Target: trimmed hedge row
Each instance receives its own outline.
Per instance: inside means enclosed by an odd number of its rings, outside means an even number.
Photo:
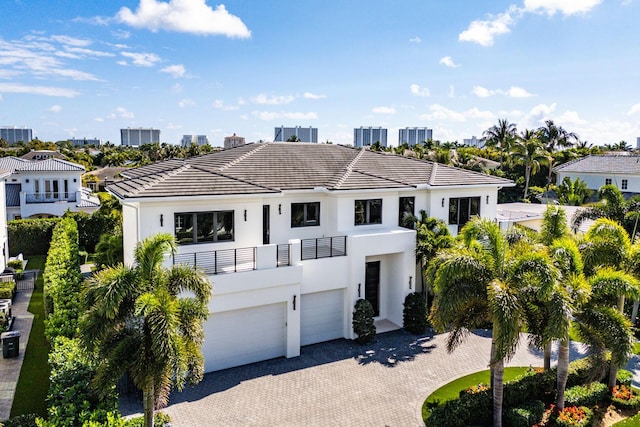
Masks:
[[[50,243],[55,225],[60,221],[60,218],[49,218],[45,219],[35,219],[13,220],[7,222],[8,243],[11,256],[16,256],[21,253],[27,255],[34,255],[45,254],[48,252]]]
[[[82,280],[78,252],[78,232],[77,225],[72,218],[62,218],[55,226],[43,273],[46,317],[45,326],[45,336],[51,342],[58,336],[73,337],[76,333],[78,320],[81,285]]]

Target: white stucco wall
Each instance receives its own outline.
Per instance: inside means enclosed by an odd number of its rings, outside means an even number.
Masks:
[[[2,202],[0,205],[0,244],[1,248],[0,257],[0,272],[4,271],[9,254],[8,242],[7,221],[7,214],[6,203]],[[0,201],[5,201],[6,197],[5,178],[0,176]]]
[[[596,191],[605,185],[605,179],[612,179],[612,184],[617,186],[621,191],[636,192],[640,192],[640,174],[606,174],[586,173],[564,172],[560,170],[557,174],[557,178],[556,182],[560,184],[565,177],[569,177],[573,181],[578,178],[584,181],[587,185],[587,187]],[[628,182],[627,189],[623,190],[622,187],[622,180],[627,178]]]

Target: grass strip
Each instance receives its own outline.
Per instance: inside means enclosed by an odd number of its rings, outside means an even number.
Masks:
[[[15,394],[11,411],[11,417],[33,413],[46,418],[46,401],[49,385],[49,371],[48,358],[49,346],[45,339],[44,327],[43,281],[42,274],[45,263],[45,256],[29,256],[29,269],[39,269],[38,278],[27,310],[34,315],[33,322]]]

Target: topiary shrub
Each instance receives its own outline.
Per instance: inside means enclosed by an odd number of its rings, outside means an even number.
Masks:
[[[374,311],[370,302],[364,299],[359,299],[355,305],[352,324],[354,332],[357,336],[356,341],[360,344],[365,344],[371,342],[375,338],[376,330],[374,323]]]
[[[545,410],[545,406],[544,402],[537,400],[516,408],[510,408],[505,410],[503,416],[503,421],[504,425],[512,427],[530,427],[539,423],[542,419]]]
[[[421,334],[425,333],[428,327],[427,310],[426,303],[422,295],[414,292],[407,295],[404,302],[403,317],[403,328],[409,332],[415,334]]]
[[[424,423],[428,426],[449,427],[463,427],[485,425],[491,425],[493,416],[492,409],[492,394],[491,390],[484,390],[477,393],[461,393],[460,398],[448,401],[434,409]]]
[[[606,400],[608,395],[608,388],[606,384],[596,382],[586,385],[580,385],[569,388],[565,391],[565,402],[567,406],[592,406],[597,404]]]
[[[516,407],[521,407],[530,402],[533,396],[537,399],[547,403],[551,403],[555,400],[556,377],[556,370],[542,371],[534,370],[519,378],[509,382],[504,385],[504,397],[503,403],[505,408]]]

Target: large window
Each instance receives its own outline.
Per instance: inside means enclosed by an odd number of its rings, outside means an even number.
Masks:
[[[399,226],[412,229],[413,225],[409,221],[415,214],[415,197],[399,197],[399,220],[398,224]]]
[[[626,179],[622,179],[621,184],[621,189],[623,190],[627,190],[628,188],[628,180]]]
[[[320,202],[312,202],[310,203],[291,203],[291,227],[297,227],[316,226],[320,225]]]
[[[372,199],[368,200],[355,200],[355,225],[376,224],[382,224],[382,199]]]
[[[606,178],[605,181],[605,185],[611,185],[612,183],[612,179],[610,178]]]
[[[480,197],[469,197],[467,198],[449,198],[449,224],[455,224],[462,226],[468,222],[471,217],[480,215]]]
[[[221,241],[234,241],[234,235],[233,227],[234,219],[234,211],[214,211],[212,212],[178,213],[174,214],[175,230],[175,234],[178,244],[207,243]]]

